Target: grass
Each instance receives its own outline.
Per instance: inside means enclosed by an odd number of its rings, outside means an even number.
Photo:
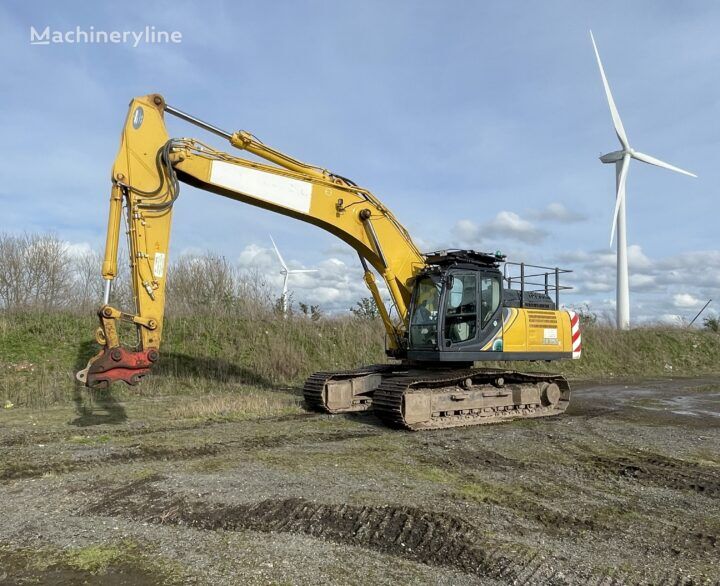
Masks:
[[[182,584],[183,570],[177,563],[147,552],[147,547],[126,539],[116,542],[64,549],[48,546],[37,548],[11,549],[0,543],[0,571],[4,569],[13,578],[17,578],[20,583],[73,583],[82,584],[102,582],[106,579],[111,583],[129,583],[128,580],[138,584]]]
[[[167,412],[168,419],[191,419],[232,421],[265,416],[275,416],[302,413],[302,400],[299,394],[279,393],[251,387],[245,387],[235,394],[211,394],[198,398],[189,398],[180,401]]]
[[[634,328],[623,332],[611,327],[593,325],[582,329],[582,357],[578,360],[566,360],[554,362],[503,362],[486,364],[511,369],[524,369],[545,372],[556,372],[564,375],[570,380],[619,378],[627,379],[667,377],[690,377],[720,373],[720,334],[711,331],[678,327],[659,326]]]
[[[195,405],[206,415],[214,408],[218,413],[245,416],[292,412],[299,405],[299,395],[288,390],[298,388],[311,373],[320,370],[348,368],[385,361],[382,324],[348,318],[325,319],[315,322],[303,317],[282,318],[270,311],[250,316],[216,313],[166,319],[160,361],[150,377],[138,387],[113,386],[111,393],[118,402],[133,396],[213,395],[212,407]],[[98,349],[92,337],[98,322],[91,316],[80,316],[64,312],[27,312],[0,313],[0,408],[8,401],[15,406],[40,408],[81,399],[73,376]],[[102,393],[90,394],[90,400],[101,402],[106,396]],[[177,414],[192,417],[192,409],[186,405]]]
[[[161,359],[152,375],[138,387],[115,386],[107,394],[79,392],[73,376],[98,349],[91,336],[97,326],[95,317],[59,311],[0,312],[0,406],[43,408],[53,404],[86,403],[89,408],[115,408],[113,404],[133,396],[185,396],[197,399],[178,401],[169,415],[179,418],[242,418],[299,412],[301,405],[299,388],[306,377],[316,371],[348,368],[385,361],[382,325],[377,321],[330,317],[315,321],[295,315],[286,320],[271,311],[239,312],[231,309],[172,316],[166,319]],[[593,326],[583,330],[583,359],[553,363],[504,363],[509,368],[560,372],[571,378],[690,376],[720,372],[720,335],[709,331],[662,327],[633,329],[629,331]]]
[[[102,545],[96,545],[83,548],[69,550],[66,554],[66,562],[71,566],[86,572],[97,573],[106,570],[110,564],[115,563],[125,557],[127,547],[122,547]],[[128,549],[135,550],[134,546]]]

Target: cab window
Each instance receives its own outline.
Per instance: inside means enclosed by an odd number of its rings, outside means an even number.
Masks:
[[[445,327],[444,331],[445,339],[455,343],[465,342],[474,339],[477,328],[477,277],[473,274],[453,274],[451,286],[448,290],[445,299]]]
[[[428,276],[419,279],[416,285],[413,303],[413,309],[410,322],[410,343],[412,347],[435,347],[437,343],[437,327],[440,292],[440,284]]]

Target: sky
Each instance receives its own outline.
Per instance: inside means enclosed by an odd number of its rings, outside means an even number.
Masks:
[[[720,142],[720,4],[709,0],[686,3],[648,1],[625,2],[413,1],[143,2],[4,1],[0,6],[0,135],[0,232],[53,232],[76,250],[103,248],[110,185],[109,175],[130,98],[158,92],[172,105],[229,131],[247,129],[275,148],[343,175],[372,191],[394,212],[423,251],[454,247],[504,252],[510,260],[573,269],[566,282],[575,288],[563,297],[564,305],[585,306],[606,320],[615,314],[615,252],[608,245],[614,201],[614,166],[600,164],[598,156],[618,148],[589,36],[592,28],[625,129],[633,147],[697,174],[697,180],[633,161],[629,172],[627,192],[632,319],[634,323],[687,321],[711,298],[710,315],[720,310],[719,166]],[[264,271],[279,288],[281,280],[268,235],[272,234],[291,268],[318,268],[290,282],[295,300],[319,305],[327,311],[344,311],[367,293],[353,249],[314,226],[184,186],[175,208],[171,255],[216,252],[241,266]],[[142,31],[147,27],[181,34],[181,43],[95,43],[31,44],[31,29],[58,31]],[[171,136],[194,137],[231,152],[230,144],[173,118],[167,121]]]

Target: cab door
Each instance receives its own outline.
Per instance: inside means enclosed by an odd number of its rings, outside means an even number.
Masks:
[[[477,271],[453,271],[446,284],[443,301],[442,346],[444,351],[456,352],[479,351],[502,328],[502,282],[499,274]]]
[[[480,326],[481,331],[480,336],[480,346],[483,347],[496,336],[503,326],[502,305],[502,278],[499,274],[493,273],[481,273],[480,278]],[[500,336],[499,348],[491,347],[487,351],[492,351],[502,349],[502,340]]]
[[[478,327],[478,274],[474,272],[453,272],[447,280],[445,289],[443,313],[443,340],[445,349],[464,350],[477,343]]]

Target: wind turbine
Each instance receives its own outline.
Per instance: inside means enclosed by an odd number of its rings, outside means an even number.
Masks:
[[[628,329],[630,321],[629,314],[629,282],[627,258],[626,219],[626,210],[625,201],[627,176],[631,158],[650,164],[693,177],[697,177],[696,175],[633,149],[630,144],[612,95],[592,32],[590,30],[590,35],[605,91],[615,131],[622,148],[599,157],[602,163],[610,164],[614,162],[616,169],[616,200],[610,237],[610,247],[617,229],[617,298],[616,316],[618,329]]]
[[[271,235],[269,235],[276,254],[280,262],[281,266],[280,274],[283,274],[283,283],[282,298],[283,315],[287,318],[288,306],[288,280],[290,274],[309,273],[319,272],[317,269],[297,269],[289,270],[274,240]]]

